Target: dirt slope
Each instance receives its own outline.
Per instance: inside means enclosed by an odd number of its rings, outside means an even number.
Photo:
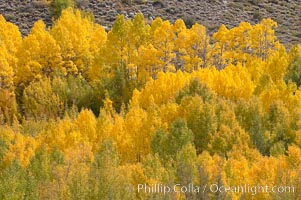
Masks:
[[[178,18],[183,18],[187,21],[200,23],[206,26],[211,34],[215,30],[223,23],[229,28],[237,25],[242,21],[247,21],[253,24],[265,17],[269,17],[278,22],[279,26],[277,30],[277,35],[279,39],[289,47],[292,45],[301,43],[301,0],[76,0],[78,3],[78,7],[94,14],[96,22],[108,27],[110,27],[114,21],[117,14],[123,14],[129,18],[133,17],[137,12],[142,12],[147,20],[151,20],[158,16],[173,22]],[[24,35],[28,34],[35,21],[42,19],[47,25],[51,25],[51,16],[49,12],[48,5],[41,0],[0,0],[0,14],[4,15],[7,20],[18,25],[21,31]]]

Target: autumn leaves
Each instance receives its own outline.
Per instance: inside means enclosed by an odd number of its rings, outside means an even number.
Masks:
[[[229,29],[222,25],[212,37],[208,35],[204,26],[196,24],[189,30],[181,19],[172,24],[157,17],[151,24],[146,24],[142,15],[138,15],[132,20],[127,20],[122,16],[118,16],[111,30],[107,32],[78,10],[66,9],[48,30],[42,21],[37,22],[28,36],[22,38],[17,27],[0,18],[0,107],[0,161],[1,183],[11,180],[9,189],[20,188],[8,193],[8,188],[0,187],[0,197],[12,200],[11,194],[16,194],[16,199],[24,198],[25,193],[31,198],[76,199],[132,199],[163,198],[154,194],[139,194],[131,189],[139,183],[175,185],[179,182],[186,185],[197,184],[202,187],[209,183],[227,186],[243,183],[255,184],[301,184],[299,179],[301,162],[300,154],[301,98],[299,70],[301,53],[300,46],[293,47],[290,53],[278,42],[274,34],[275,22],[267,18],[255,26],[242,22],[239,26]],[[281,198],[299,198],[293,194],[261,194],[258,198],[266,199]],[[218,197],[208,192],[201,197],[169,194],[166,198],[206,198],[213,199]],[[239,199],[242,194],[222,194],[233,199]]]

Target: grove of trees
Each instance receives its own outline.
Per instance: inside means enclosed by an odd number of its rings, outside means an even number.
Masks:
[[[159,18],[147,25],[142,14],[136,15],[133,20],[118,16],[112,28],[108,31],[94,22],[92,16],[70,8],[63,11],[60,17],[48,29],[42,21],[37,21],[28,36],[22,37],[17,26],[8,22],[0,14],[0,199],[14,200],[25,199],[174,199],[263,199],[276,199],[297,200],[301,198],[301,45],[295,46],[288,50],[278,41],[274,33],[277,23],[270,19],[264,19],[258,24],[252,25],[243,21],[236,27],[229,29],[223,25],[211,37],[204,26],[197,24],[188,29],[181,18],[172,24]],[[214,193],[208,190],[197,193],[176,192],[168,194],[137,192],[137,184],[169,185],[182,184],[233,186],[238,184],[294,186],[295,192],[270,193]]]

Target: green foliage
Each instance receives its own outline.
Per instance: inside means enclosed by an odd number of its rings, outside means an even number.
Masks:
[[[94,92],[92,87],[85,79],[80,76],[74,76],[70,75],[66,77],[59,77],[55,78],[52,82],[52,86],[54,93],[58,95],[59,99],[64,102],[65,109],[66,108],[70,108],[74,105],[80,110],[84,108],[88,108],[92,107],[95,102],[91,101],[93,100],[93,92]]]
[[[110,99],[112,99],[114,108],[119,112],[121,108],[122,105],[125,104],[127,105],[131,97],[132,89],[132,88],[129,82],[126,77],[127,76],[126,73],[125,67],[120,67],[115,70],[114,76],[109,82],[106,88],[109,92]]]
[[[162,129],[160,129],[156,131],[152,139],[151,143],[151,147],[152,151],[154,154],[158,154],[161,158],[162,157],[166,154],[167,150],[165,146],[163,146],[163,142],[167,140],[167,139],[166,135],[169,133],[167,133]]]
[[[34,118],[35,120],[48,119],[50,118],[53,119],[60,117],[63,114],[64,106],[63,102],[59,97],[53,90],[50,79],[41,79],[41,80],[34,82],[32,82],[29,86],[25,88],[23,96],[23,108],[27,118]]]
[[[198,153],[208,148],[209,138],[210,140],[210,134],[214,128],[215,115],[214,110],[212,103],[214,102],[215,97],[210,89],[204,84],[199,81],[199,79],[195,78],[190,81],[189,85],[188,85],[178,92],[175,98],[177,103],[181,104],[181,108],[186,111],[187,115],[187,125],[189,129],[193,132],[194,138],[194,144],[196,148]]]
[[[195,178],[197,177],[197,165],[196,160],[197,162],[197,156],[196,151],[193,145],[189,144],[188,144],[179,151],[176,157],[176,173],[178,181],[183,185],[188,186],[186,185],[192,184],[196,182]],[[186,199],[194,199],[195,193],[186,192],[185,195]]]
[[[202,99],[204,103],[211,100],[213,98],[213,94],[211,90],[197,78],[195,78],[190,81],[189,85],[184,88],[178,92],[177,96],[175,98],[177,103],[180,104],[181,100],[186,96],[192,96],[192,97],[196,96],[200,96]]]
[[[214,111],[211,106],[210,104],[204,104],[200,103],[199,105],[196,101],[192,101],[195,103],[192,108],[190,107],[191,111],[188,115],[187,117],[188,123],[188,127],[191,129],[194,134],[194,143],[198,153],[203,151],[207,149],[210,138],[210,135],[214,129],[215,116]]]
[[[263,18],[263,17],[259,10],[257,12],[256,10],[253,14],[253,19],[259,21]]]
[[[286,151],[285,146],[285,144],[281,141],[276,143],[271,147],[270,151],[270,155],[277,157],[277,156],[284,155],[285,151]]]
[[[50,11],[52,14],[52,16],[56,18],[56,19],[60,17],[62,10],[63,10],[69,7],[74,7],[74,1],[72,0],[52,0],[52,2],[50,4]]]
[[[24,169],[15,161],[8,167],[3,170],[1,170],[0,183],[0,198],[4,200],[15,200],[22,199],[26,198],[26,195],[28,195],[27,190],[27,179],[26,170]]]
[[[122,3],[130,5],[132,4],[132,0],[121,0]]]
[[[173,166],[175,161],[171,161],[164,164],[161,160],[158,154],[154,155],[149,154],[145,159],[142,164],[143,164],[144,173],[148,180],[154,180],[161,183],[165,183],[170,187],[172,187],[177,183],[175,182],[176,172]],[[164,194],[160,193],[152,193],[154,194],[149,194],[147,197],[150,199],[174,199],[175,195],[172,193],[168,193]]]
[[[286,82],[291,81],[295,83],[298,87],[301,86],[301,57],[299,58],[289,66],[288,71],[285,78]]]
[[[249,0],[247,1],[254,5],[259,5],[257,4],[261,3],[261,0]]]
[[[95,161],[92,166],[91,171],[89,175],[89,184],[91,188],[90,197],[92,199],[117,199],[121,192],[122,188],[119,187],[119,181],[117,177],[119,176],[118,172],[117,167],[119,163],[119,159],[117,153],[111,140],[106,140],[102,142],[100,151],[95,156]]]
[[[195,178],[197,174],[197,162],[196,164],[197,156],[196,151],[193,145],[189,144],[188,144],[182,148],[181,151],[178,152],[176,158],[176,174],[180,183],[183,185],[188,185],[195,182]]]
[[[32,159],[29,166],[29,169],[32,173],[36,180],[42,183],[45,183],[51,179],[52,177],[51,165],[55,164],[53,163],[51,163],[51,158],[49,154],[48,152],[47,154],[46,148],[47,147],[43,146],[38,150],[37,150],[35,155]]]
[[[258,99],[251,99],[251,100],[247,102],[243,100],[240,100],[237,104],[235,109],[236,117],[241,127],[248,132],[251,140],[254,146],[264,155],[268,155],[269,151],[267,146],[267,142],[268,138],[267,139],[264,133],[265,131],[263,123],[264,118],[261,114],[260,116],[260,112]]]
[[[194,17],[189,15],[190,16],[184,16],[184,18],[183,19],[187,28],[191,28],[196,22]]]
[[[4,162],[3,161],[3,158],[7,151],[8,146],[7,145],[3,139],[1,137],[0,139],[0,163]],[[1,164],[0,166],[0,170],[2,168]]]
[[[290,54],[292,57],[290,62],[285,76],[284,75],[284,79],[286,82],[287,83],[290,81],[294,82],[297,86],[297,87],[301,86],[301,47],[299,46],[295,46],[297,47],[292,47]]]
[[[268,115],[266,116],[267,121],[266,125],[269,131],[270,131],[270,135],[271,139],[269,140],[270,144],[270,148],[273,148],[275,152],[275,148],[278,149],[282,146],[286,149],[294,140],[296,136],[296,131],[295,133],[296,126],[296,122],[289,117],[290,113],[288,111],[284,106],[282,102],[274,102],[270,107]],[[273,145],[278,144],[275,146]]]
[[[187,126],[187,122],[184,119],[178,118],[171,124],[170,133],[167,138],[168,138],[168,144],[169,148],[170,155],[176,154],[181,148],[187,144],[192,142],[193,140],[193,135],[191,131],[192,130],[189,130]]]
[[[191,131],[187,128],[187,124],[185,120],[180,118],[178,118],[172,123],[170,128],[169,133],[164,133],[164,131],[162,130],[158,130],[155,134],[152,140],[151,144],[152,150],[154,154],[158,153],[163,160],[168,160],[168,158],[173,158],[174,160],[176,156],[179,151],[186,145],[192,142],[193,140],[193,135]]]
[[[62,116],[74,108],[79,111],[85,108],[91,108],[95,114],[98,114],[100,106],[102,105],[103,93],[98,93],[104,91],[98,91],[99,88],[93,87],[83,78],[79,76],[74,76],[70,75],[66,77],[58,76],[53,79],[54,80],[46,79],[40,80],[36,82],[32,82],[29,86],[25,88],[23,98],[23,108],[26,113],[26,117],[32,117],[35,119],[45,119],[50,118],[54,119]]]

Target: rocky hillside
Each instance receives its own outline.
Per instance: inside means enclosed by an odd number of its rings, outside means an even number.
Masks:
[[[147,20],[150,21],[158,16],[173,22],[178,18],[183,18],[187,24],[191,24],[195,22],[201,23],[207,27],[210,33],[218,29],[221,24],[225,24],[229,28],[237,25],[242,21],[247,21],[253,23],[260,21],[263,18],[269,17],[278,22],[279,26],[277,30],[277,35],[281,42],[285,43],[288,47],[295,44],[301,43],[301,0],[201,0],[111,0],[75,0],[79,8],[94,14],[96,22],[108,27],[110,27],[114,21],[117,14],[123,14],[130,19],[138,12],[142,12]],[[24,35],[28,34],[34,22],[42,18],[47,25],[51,25],[51,16],[49,10],[49,5],[42,0],[1,0],[0,5],[0,14],[4,15],[7,20],[18,25],[21,31]]]

